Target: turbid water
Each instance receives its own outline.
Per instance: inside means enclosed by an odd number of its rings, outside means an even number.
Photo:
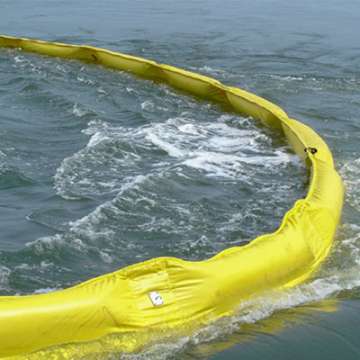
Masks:
[[[287,209],[307,192],[307,171],[282,139],[248,119],[226,113],[215,105],[193,99],[166,87],[135,78],[130,75],[76,62],[36,56],[12,50],[0,50],[0,227],[0,294],[26,294],[61,289],[97,275],[155,256],[170,255],[192,260],[205,259],[227,247],[246,243],[258,235],[275,230]],[[217,323],[188,337],[157,344],[130,358],[175,359],[360,359],[360,219],[360,149],[358,142],[360,131],[360,50],[356,42],[360,18],[360,4],[356,2],[324,1],[293,4],[283,1],[156,1],[107,1],[97,4],[81,1],[4,1],[0,11],[0,33],[99,46],[150,58],[212,76],[226,83],[245,88],[281,105],[290,114],[315,128],[330,145],[347,188],[343,219],[332,254],[313,279],[293,290],[241,306],[237,316]]]

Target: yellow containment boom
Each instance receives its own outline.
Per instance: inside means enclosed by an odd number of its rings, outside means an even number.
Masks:
[[[182,329],[185,333],[222,317],[232,315],[241,302],[269,290],[288,288],[305,280],[316,270],[329,252],[340,217],[343,199],[343,188],[341,180],[334,167],[332,155],[327,145],[315,131],[296,120],[289,118],[281,108],[262,98],[238,88],[227,86],[212,78],[141,58],[89,46],[72,45],[4,36],[0,36],[0,47],[13,48],[39,54],[94,63],[113,69],[126,71],[145,78],[168,84],[177,89],[202,98],[220,103],[233,112],[260,120],[266,126],[280,130],[286,137],[296,153],[306,162],[311,171],[311,181],[306,197],[297,201],[286,214],[278,230],[273,233],[260,236],[245,246],[228,248],[210,259],[195,262],[169,257],[156,258],[129,266],[112,273],[101,276],[67,289],[39,295],[0,297],[0,357],[16,357],[26,354],[29,359],[51,358],[72,359],[76,354],[97,351],[100,339],[108,351],[135,351],[149,343],[152,334],[165,337],[169,332]],[[54,355],[60,344],[62,348],[57,357],[45,356],[46,349],[53,347]]]

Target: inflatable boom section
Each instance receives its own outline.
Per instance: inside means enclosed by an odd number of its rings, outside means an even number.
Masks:
[[[82,346],[111,335],[112,340],[107,342],[109,348],[127,352],[135,351],[148,344],[152,332],[161,337],[180,328],[189,333],[198,327],[225,316],[232,315],[240,303],[266,291],[291,287],[307,279],[319,266],[330,251],[341,212],[343,199],[343,188],[341,180],[335,169],[331,152],[325,142],[311,128],[288,116],[281,108],[262,98],[238,88],[227,86],[212,78],[138,57],[93,47],[0,36],[0,47],[13,48],[38,54],[95,63],[108,68],[129,72],[142,77],[167,84],[175,88],[204,99],[222,104],[233,112],[260,120],[265,126],[277,129],[284,134],[296,153],[303,159],[310,169],[310,184],[306,197],[297,201],[285,215],[277,232],[260,236],[245,246],[228,248],[210,259],[194,262],[171,257],[156,258],[126,267],[115,272],[101,276],[67,289],[38,295],[0,297],[0,358],[41,353],[44,349],[67,344]],[[62,358],[72,358],[65,345],[61,353]]]

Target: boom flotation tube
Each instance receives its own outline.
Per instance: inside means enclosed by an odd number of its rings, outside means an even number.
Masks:
[[[182,328],[190,332],[193,328],[232,314],[239,303],[269,290],[291,287],[307,279],[319,266],[329,252],[341,213],[343,198],[343,188],[341,180],[335,169],[331,152],[325,142],[311,128],[289,117],[281,108],[262,98],[238,88],[226,86],[214,79],[174,67],[141,58],[93,47],[0,36],[0,47],[15,48],[39,54],[78,60],[99,64],[109,68],[130,72],[139,76],[165,83],[193,95],[223,104],[234,112],[260,120],[266,126],[280,130],[286,137],[296,153],[304,160],[311,170],[310,186],[306,197],[297,201],[286,214],[278,230],[273,233],[260,236],[246,246],[229,248],[207,260],[194,262],[168,257],[154,258],[93,279],[68,289],[39,295],[0,297],[0,358],[32,353],[57,345],[84,343],[107,337],[107,347],[123,351],[133,351],[148,343],[150,331],[163,335],[172,330]],[[71,347],[64,346],[60,358],[71,359]]]

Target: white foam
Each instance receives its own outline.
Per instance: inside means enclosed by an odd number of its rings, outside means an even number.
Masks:
[[[114,260],[114,258],[110,255],[107,253],[103,251],[99,251],[100,256],[103,261],[104,262],[109,264],[113,262]]]
[[[7,163],[6,159],[7,155],[0,150],[0,171],[6,168],[7,167]]]
[[[0,266],[0,290],[7,290],[9,285],[9,279],[11,272],[11,270],[7,267],[3,266]]]
[[[225,177],[234,178],[241,173],[241,163],[240,158],[234,155],[215,153],[207,152],[197,152],[195,156],[184,161],[182,164],[196,169],[205,171],[209,176]]]
[[[87,145],[88,149],[90,147],[94,147],[98,145],[102,142],[105,141],[110,140],[110,138],[108,136],[101,132],[95,132],[91,137]]]
[[[49,262],[45,260],[40,262],[40,265],[36,263],[36,264],[21,263],[20,265],[15,266],[15,269],[18,270],[24,270],[28,271],[35,270],[39,270],[39,268],[44,269],[48,269],[54,266],[54,263],[50,262]]]
[[[41,288],[34,291],[33,294],[45,294],[56,291],[60,290],[60,288],[56,288],[48,287],[46,288]]]
[[[63,65],[57,64],[55,67],[57,70],[63,73],[67,73],[67,70],[65,66]]]
[[[138,92],[136,90],[130,87],[126,87],[126,91],[131,94],[134,93],[136,94]]]
[[[98,120],[89,122],[89,127],[82,132],[90,136],[88,143],[85,147],[69,157],[64,159],[56,171],[54,178],[54,186],[58,195],[66,199],[76,199],[86,196],[91,196],[117,192],[121,189],[123,180],[127,172],[132,173],[132,169],[143,159],[137,152],[117,147],[117,142],[127,142],[133,145],[137,140],[139,129],[129,129],[121,127],[111,127],[105,122]],[[143,143],[144,135],[140,134]]]
[[[163,140],[154,133],[148,132],[146,139],[151,142],[156,146],[168,153],[169,155],[177,158],[182,157],[184,156],[184,152],[180,149],[168,142],[164,140]]]
[[[107,91],[101,87],[99,87],[96,89],[97,93],[98,93],[102,95],[108,95]]]
[[[148,100],[147,100],[143,102],[142,101],[141,106],[142,110],[149,111],[153,111],[155,107],[154,103],[152,101]]]
[[[89,214],[75,221],[69,223],[69,231],[65,234],[57,234],[50,236],[40,238],[25,245],[31,247],[36,254],[39,255],[49,252],[57,251],[56,249],[64,247],[71,248],[79,252],[86,253],[90,248],[91,244],[96,244],[100,238],[109,240],[113,238],[115,234],[113,230],[100,225],[106,223],[108,213],[113,212],[119,216],[120,212],[115,204],[117,202],[122,201],[122,197],[125,192],[131,189],[135,189],[148,178],[151,174],[146,175],[138,175],[124,179],[122,184],[115,198],[102,204]],[[103,262],[111,264],[114,260],[110,254],[111,250],[98,250],[99,255]]]
[[[79,252],[87,253],[89,246],[80,239],[75,237],[74,234],[69,233],[67,234],[57,234],[50,236],[42,237],[33,241],[26,243],[26,247],[31,247],[35,254],[42,255],[51,252],[56,252],[56,250],[64,247],[71,248]],[[48,267],[53,265],[49,263],[47,266]],[[44,267],[44,264],[41,266]]]
[[[285,75],[286,76],[278,75],[270,75],[270,77],[277,80],[288,81],[288,82],[295,81],[302,81],[305,79],[301,76],[297,76]]]
[[[301,163],[296,156],[288,153],[287,149],[279,149],[275,151],[270,151],[268,147],[272,141],[266,135],[254,129],[240,129],[226,124],[227,121],[234,121],[234,117],[227,115],[221,117],[220,122],[198,123],[194,123],[193,120],[185,117],[171,118],[164,123],[158,124],[154,124],[144,130],[146,134],[146,139],[156,146],[160,148],[173,157],[182,160],[182,164],[189,167],[196,168],[205,172],[210,176],[216,176],[235,177],[244,172],[243,164],[261,166],[270,169],[276,166],[291,163],[297,166]]]
[[[22,56],[15,56],[14,59],[15,63],[24,63],[29,62]]]
[[[33,266],[29,264],[25,263],[23,263],[21,264],[16,266],[15,269],[18,270],[32,270],[33,268]]]
[[[79,104],[75,103],[73,106],[72,112],[76,117],[80,117],[80,118],[88,114],[89,112],[89,111],[85,109],[81,106]]]
[[[256,165],[268,168],[274,168],[272,167],[288,163],[295,160],[293,156],[280,152],[274,154],[277,156],[240,156],[223,153],[200,151],[195,153],[191,153],[192,157],[182,162],[182,164],[196,169],[205,171],[210,176],[233,178],[235,179],[244,176],[248,171],[244,166],[244,164]]]
[[[78,81],[87,85],[94,85],[95,83],[94,81],[90,79],[86,79],[85,77],[78,75],[77,78]]]
[[[190,68],[197,71],[198,71],[215,76],[217,76],[222,75],[227,73],[225,71],[221,69],[217,69],[207,65],[204,65],[204,66],[196,68],[197,67]]]
[[[199,131],[195,125],[190,123],[186,124],[177,126],[179,130],[184,133],[194,135],[200,135]]]
[[[358,211],[360,211],[360,158],[356,159],[352,159],[348,161],[341,167],[340,172],[341,175],[344,180],[345,185],[346,189],[345,195],[347,200],[352,207]]]
[[[360,225],[354,224],[344,223],[340,228],[339,235],[342,238],[335,248],[334,251],[337,259],[341,259],[341,263],[343,258],[347,259],[348,268],[355,267],[360,264]],[[359,268],[359,275],[360,273],[360,266]]]
[[[106,210],[114,209],[116,213],[116,208],[113,204],[128,190],[131,188],[136,188],[140,184],[146,180],[150,175],[140,175],[126,179],[122,185],[115,199],[106,202],[97,207],[94,211],[82,218],[70,223],[70,230],[72,233],[85,235],[87,238],[96,240],[97,237],[102,234],[103,235],[109,237],[113,234],[112,230],[98,229],[97,225],[102,222],[105,215],[103,213],[103,209],[108,209]]]

